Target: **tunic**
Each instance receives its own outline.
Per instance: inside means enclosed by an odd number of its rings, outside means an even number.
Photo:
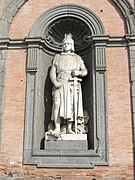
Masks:
[[[53,103],[55,100],[55,98],[60,98],[60,103],[59,114],[60,118],[71,121],[74,121],[74,112],[75,102],[77,106],[77,117],[79,118],[83,118],[83,113],[82,94],[81,86],[80,82],[78,82],[77,87],[77,102],[74,101],[74,93],[75,95],[73,80],[70,79],[73,78],[71,72],[74,70],[81,70],[81,65],[84,64],[83,59],[82,61],[81,57],[74,53],[69,54],[61,53],[62,54],[57,54],[54,58],[53,62],[53,66],[55,66],[56,70],[56,77],[57,81],[61,82],[61,86],[59,89],[53,88]],[[51,119],[54,120],[54,116],[53,110],[54,112],[54,106],[53,104],[52,111],[52,115]]]

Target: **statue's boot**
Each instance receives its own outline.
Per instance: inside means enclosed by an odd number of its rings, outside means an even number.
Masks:
[[[67,132],[67,134],[75,134],[75,132],[70,129],[68,129]]]

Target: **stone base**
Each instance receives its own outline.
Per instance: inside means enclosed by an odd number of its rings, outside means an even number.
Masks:
[[[61,137],[57,139],[53,139],[52,136],[47,134],[46,136],[45,134],[45,150],[69,150],[67,149],[71,150],[72,149],[87,150],[88,148],[87,134],[61,134]]]
[[[78,150],[76,149],[81,150],[87,150],[88,148],[88,144],[86,140],[75,140],[77,141],[73,140],[69,140],[53,141],[46,141],[45,139],[45,150],[72,150],[70,149],[74,150],[72,149]]]
[[[61,134],[59,138],[56,137],[51,134],[45,134],[45,140],[47,141],[51,141],[51,140],[55,141],[62,140],[87,140],[87,134]]]

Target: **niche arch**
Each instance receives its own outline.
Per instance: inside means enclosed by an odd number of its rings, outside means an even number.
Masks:
[[[26,103],[25,134],[24,163],[34,162],[40,166],[44,164],[49,167],[92,167],[99,164],[104,165],[108,163],[107,150],[107,131],[106,98],[106,75],[105,44],[100,41],[107,37],[105,37],[103,24],[96,15],[85,7],[71,4],[64,5],[58,6],[47,11],[40,16],[33,26],[29,34],[29,40],[27,64],[27,94]],[[51,90],[52,86],[49,75],[49,71],[54,55],[61,51],[61,42],[65,33],[69,33],[69,32],[73,34],[73,38],[75,42],[76,53],[82,56],[89,73],[89,74],[83,82],[82,84],[84,103],[84,108],[88,113],[90,117],[88,139],[88,148],[81,151],[75,149],[71,151],[69,150],[46,150],[44,143],[44,135],[51,117],[52,101]],[[33,40],[37,41],[38,38],[38,43],[33,45]],[[87,41],[89,37],[92,37],[91,41]],[[96,37],[96,40],[93,38]],[[29,157],[29,160],[26,158]]]
[[[103,25],[99,18],[91,11],[85,7],[71,4],[65,4],[58,6],[57,6],[48,10],[41,15],[34,24],[32,28],[29,33],[29,37],[31,38],[40,37],[45,40],[46,50],[46,52],[48,47],[49,53],[53,53],[60,52],[62,44],[61,43],[64,36],[64,33],[72,33],[75,42],[75,46],[76,52],[82,53],[80,52],[86,50],[90,43],[87,40],[87,36],[96,35],[103,35],[105,32]]]

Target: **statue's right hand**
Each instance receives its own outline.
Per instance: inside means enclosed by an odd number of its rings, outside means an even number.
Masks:
[[[57,81],[54,82],[54,87],[58,89],[59,88],[61,87],[61,82]]]

